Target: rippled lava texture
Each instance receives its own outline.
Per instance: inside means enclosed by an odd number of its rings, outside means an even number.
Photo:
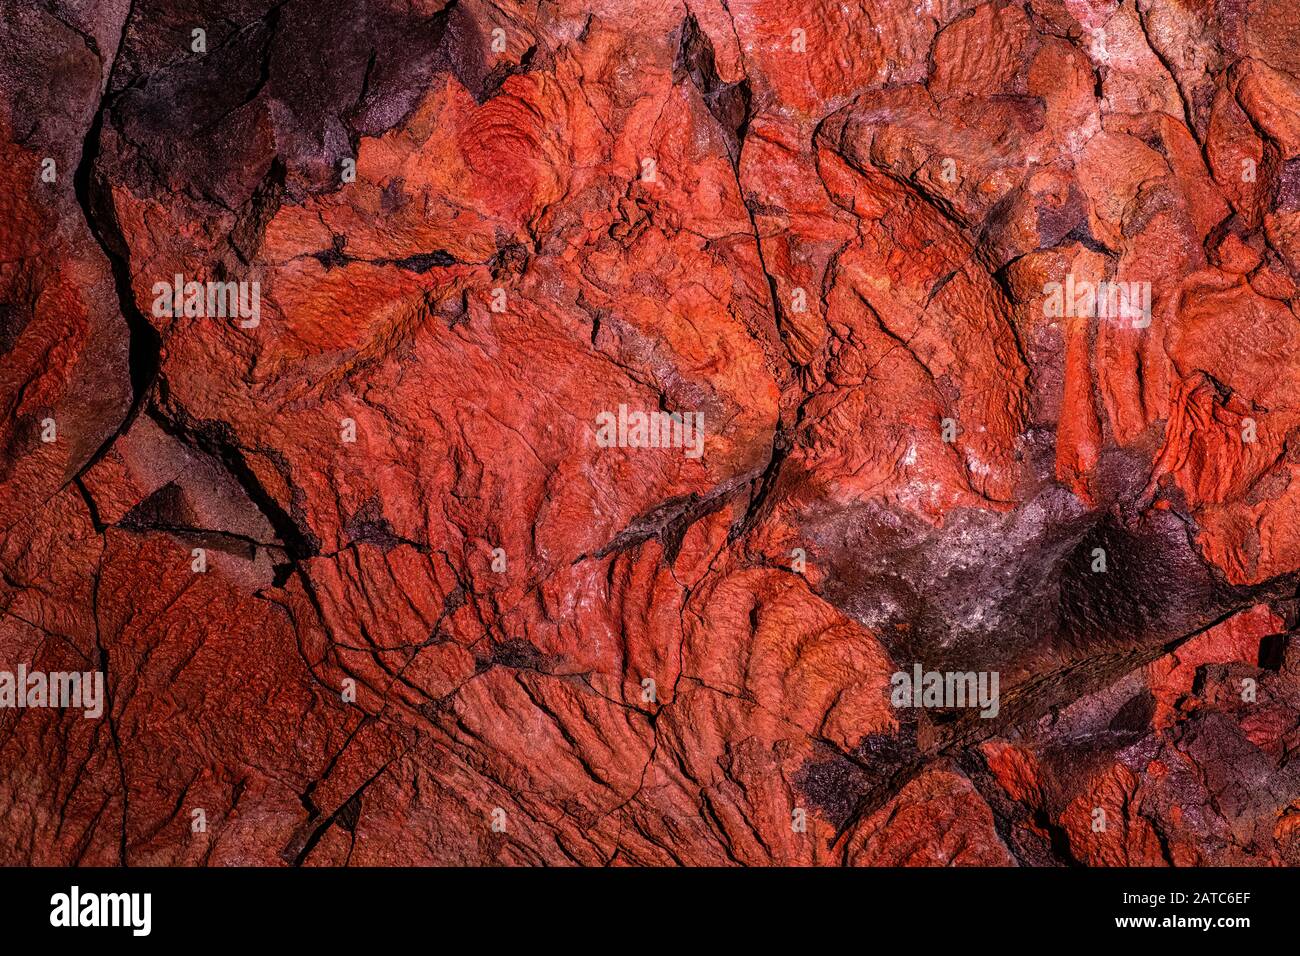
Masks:
[[[0,664],[8,670],[103,670],[110,699],[100,720],[59,709],[0,710],[0,862],[11,864],[598,864],[1103,865],[1300,864],[1300,291],[1300,15],[1293,0],[835,0],[228,0],[0,1]],[[891,706],[890,677],[914,667],[1000,674],[1000,712]],[[1065,279],[1151,283],[1151,323],[1047,316],[1044,290]],[[595,418],[618,408],[703,414],[706,450],[601,446]],[[185,280],[258,282],[261,321],[155,315],[153,284]]]

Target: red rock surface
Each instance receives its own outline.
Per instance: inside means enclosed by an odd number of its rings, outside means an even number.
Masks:
[[[0,2],[0,670],[102,671],[108,696],[99,720],[72,709],[0,709],[0,861],[9,864],[1300,865],[1300,25],[1292,0],[903,2],[361,0],[107,0],[94,4]],[[913,668],[999,675],[999,713],[895,706],[890,679]],[[703,415],[703,454],[684,447],[606,447],[598,424],[620,408]],[[154,285],[185,281],[257,283],[258,321],[159,310]],[[1149,283],[1150,320],[1052,313],[1052,283]]]

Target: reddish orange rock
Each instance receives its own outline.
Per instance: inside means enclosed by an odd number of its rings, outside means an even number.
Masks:
[[[235,4],[136,2],[7,6],[0,41],[0,666],[100,676],[103,708],[0,706],[0,861],[16,864],[299,865],[1300,865],[1300,594],[1300,44],[1287,0],[1210,4],[1035,2],[718,3],[252,0]]]

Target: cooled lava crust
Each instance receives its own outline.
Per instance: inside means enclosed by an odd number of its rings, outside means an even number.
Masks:
[[[1294,0],[688,0],[230,0],[0,1],[0,668],[103,675],[103,715],[60,706],[0,709],[0,862],[7,864],[1300,865],[1300,18]],[[997,674],[997,712],[895,699],[896,674]],[[1053,289],[1110,284],[1149,292],[1146,311],[1118,316],[1052,306]],[[257,315],[167,308],[172,281],[256,290]],[[699,425],[700,446],[603,433],[612,415]]]

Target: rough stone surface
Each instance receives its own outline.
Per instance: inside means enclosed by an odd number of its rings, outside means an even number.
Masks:
[[[691,0],[687,4],[610,0],[103,0],[0,3],[0,670],[103,672],[104,716],[57,708],[0,709],[0,862],[7,864],[1300,865],[1300,23],[1293,0],[923,0]],[[895,706],[892,676],[915,666],[999,675],[997,716],[971,708]],[[605,446],[598,423],[619,408],[703,415],[704,450]],[[256,282],[259,320],[160,310],[155,284]],[[1064,283],[1149,283],[1147,319],[1054,313],[1049,289]]]

